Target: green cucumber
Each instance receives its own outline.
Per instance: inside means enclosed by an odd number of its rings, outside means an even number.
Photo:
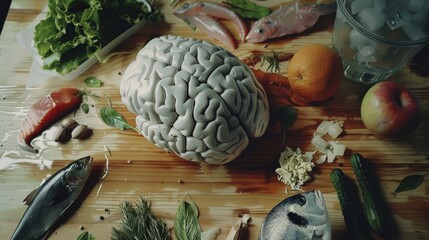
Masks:
[[[366,215],[367,220],[372,230],[377,234],[381,236],[385,236],[389,230],[387,213],[384,207],[385,205],[382,200],[382,194],[379,182],[375,174],[370,167],[368,163],[363,156],[357,153],[352,154],[350,159],[352,167],[354,171],[361,190],[363,199],[363,203]]]
[[[345,175],[341,169],[336,168],[331,171],[330,178],[333,185],[337,193],[337,196],[339,201],[346,226],[351,235],[354,239],[359,240],[371,239],[371,235],[369,231],[368,226],[363,215],[362,207],[360,205],[358,196],[354,190],[352,185],[349,179]]]

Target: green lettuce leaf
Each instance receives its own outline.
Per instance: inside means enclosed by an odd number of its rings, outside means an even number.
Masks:
[[[34,41],[35,46],[39,54],[43,61],[43,68],[49,70],[53,70],[61,74],[65,74],[75,69],[118,36],[134,25],[144,20],[151,22],[161,20],[162,16],[156,6],[151,4],[147,5],[136,0],[49,0],[48,5],[48,12],[46,18],[38,23],[35,28]]]

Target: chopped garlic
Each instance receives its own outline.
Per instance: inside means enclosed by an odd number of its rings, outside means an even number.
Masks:
[[[293,189],[296,190],[300,189],[303,184],[310,179],[312,179],[310,175],[314,166],[312,162],[307,160],[305,154],[298,153],[298,149],[294,154],[285,158],[288,154],[283,152],[279,160],[281,167],[276,169],[276,173],[278,174],[278,180],[288,185]],[[287,147],[285,152],[289,151]]]

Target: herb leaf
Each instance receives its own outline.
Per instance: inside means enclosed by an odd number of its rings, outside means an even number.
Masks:
[[[89,77],[84,80],[85,85],[89,87],[96,88],[101,87],[103,84],[103,82],[97,78],[95,77]]]
[[[189,203],[183,200],[179,205],[178,209],[176,213],[176,216],[174,224],[174,231],[175,235],[178,240],[201,239],[201,228],[198,219],[198,211],[197,207],[194,202]]]
[[[401,192],[406,191],[412,190],[420,186],[424,179],[425,175],[425,174],[421,175],[411,175],[407,176],[403,179],[402,180],[398,186],[395,191],[397,193]]]
[[[100,116],[103,121],[103,122],[112,127],[115,127],[121,130],[132,129],[136,131],[136,132],[140,132],[136,128],[132,126],[125,120],[121,114],[116,111],[113,107],[109,106],[110,107],[104,107],[100,109]]]
[[[297,116],[297,111],[294,107],[290,106],[284,106],[280,108],[279,113],[279,120],[282,126],[282,145],[284,144],[287,130],[293,125],[296,120]]]
[[[82,111],[86,114],[89,113],[89,105],[86,103],[82,103],[81,106]]]
[[[95,240],[96,238],[91,234],[87,231],[86,231],[82,233],[77,237],[77,239],[75,240]]]
[[[120,210],[123,214],[123,218],[119,228],[113,227],[112,232],[112,240],[130,240],[134,239],[149,240],[155,239],[160,240],[166,240],[170,239],[170,233],[167,224],[160,218],[154,215],[150,208],[149,202],[143,197],[141,197],[141,201],[135,203],[135,208],[130,202],[124,201],[120,206]]]
[[[226,3],[230,5],[233,11],[239,15],[244,18],[259,19],[270,14],[272,12],[269,8],[258,5],[248,0],[226,0]]]

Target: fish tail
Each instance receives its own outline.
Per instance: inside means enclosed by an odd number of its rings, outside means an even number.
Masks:
[[[315,11],[321,16],[330,14],[336,12],[337,8],[337,6],[336,2],[332,2],[334,3],[326,4],[316,4],[314,8],[314,12]]]

